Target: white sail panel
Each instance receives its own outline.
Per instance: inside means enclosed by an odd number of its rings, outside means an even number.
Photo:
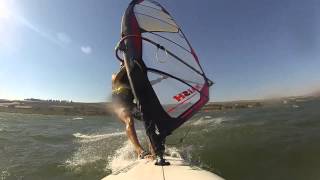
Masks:
[[[144,1],[139,4],[137,5],[140,5],[153,8],[155,9],[162,10],[162,9],[156,2],[148,1]]]
[[[179,30],[178,26],[176,24],[172,19],[166,12],[156,9],[144,6],[135,5],[134,9],[135,15],[137,19],[139,26],[146,31],[159,32],[178,32]]]
[[[192,51],[190,47],[183,36],[182,36],[178,33],[163,32],[159,32],[153,33],[146,32],[142,34],[142,36],[147,38],[155,42],[156,42],[165,48],[169,51],[172,52],[184,62],[199,72],[201,72],[201,69],[198,63],[195,59],[191,52]],[[165,60],[172,59],[173,61],[177,61],[179,60],[172,58],[174,57],[169,57],[169,55],[165,55],[167,56],[161,57]],[[154,53],[158,53],[162,54],[165,53],[160,51],[156,49],[154,49],[157,51]],[[187,67],[185,67],[189,69],[191,68]]]
[[[156,94],[164,109],[171,117],[175,118],[179,116],[188,109],[195,103],[200,100],[200,94],[197,90],[196,92],[197,85],[194,85],[194,89],[185,84],[170,77],[167,77],[162,74],[160,74],[153,72],[149,72],[148,77],[151,83]],[[200,88],[200,86],[197,87]]]

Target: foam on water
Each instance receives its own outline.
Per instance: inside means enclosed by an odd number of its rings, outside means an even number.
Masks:
[[[10,174],[7,170],[3,170],[3,172],[2,170],[0,176],[1,180],[5,180],[6,178],[10,176]]]
[[[179,150],[175,147],[166,147],[165,154],[166,154],[171,157],[181,158],[182,160],[182,155],[181,155]]]
[[[220,124],[228,119],[224,118],[226,117],[211,118],[211,116],[204,116],[206,117],[202,117],[195,121],[190,124],[196,126],[201,126],[211,124]]]
[[[108,142],[110,141],[109,137],[114,137],[121,136],[125,135],[125,132],[113,132],[115,133],[97,134],[90,134],[74,133],[73,135],[76,139],[75,138],[75,143],[80,145],[78,149],[73,153],[71,157],[66,160],[65,163],[67,166],[72,168],[77,167],[83,166],[90,163],[93,163],[99,160],[103,160],[107,161],[106,156],[106,152],[111,151],[112,147],[113,146],[108,146]]]
[[[8,128],[9,127],[3,124],[0,124],[0,132],[5,131],[3,130]]]
[[[291,106],[294,108],[298,108],[301,107],[295,104]]]
[[[190,162],[191,162],[192,158],[192,152],[194,149],[192,145],[188,145],[188,146],[183,147],[183,152],[182,150],[181,155],[185,161]]]
[[[85,118],[82,117],[76,117],[72,118],[72,120],[81,120]]]
[[[106,168],[107,169],[111,169],[113,173],[114,172],[118,171],[133,164],[137,161],[137,157],[133,146],[131,142],[130,141],[126,141],[121,148],[118,149],[114,154],[114,155],[109,158],[109,162]],[[179,151],[176,147],[166,147],[166,152],[164,153],[171,157],[182,158],[182,156]]]
[[[67,166],[68,167],[73,167],[82,166],[86,164],[95,162],[101,159],[101,156],[98,155],[95,150],[96,147],[90,146],[81,146],[72,156],[72,157],[66,160],[65,163]]]
[[[113,132],[115,133],[99,134],[90,134],[88,135],[80,133],[74,133],[73,136],[77,138],[81,139],[82,142],[92,142],[101,140],[112,137],[118,136],[122,136],[126,134],[125,132]]]
[[[136,155],[133,147],[129,141],[125,141],[121,146],[121,142],[125,136],[126,132],[113,132],[115,133],[99,134],[89,134],[75,133],[72,135],[76,138],[74,142],[80,145],[72,155],[72,156],[65,161],[65,165],[70,168],[76,171],[86,167],[87,165],[95,163],[99,161],[105,161],[108,165],[107,169],[116,170],[126,166],[132,162],[136,161]],[[142,131],[138,129],[137,134],[138,136],[142,136]],[[119,142],[120,140],[120,144],[114,142]],[[123,136],[123,138],[119,137]],[[141,140],[142,138],[138,138]]]
[[[128,166],[133,163],[137,160],[136,154],[133,146],[131,142],[129,140],[125,142],[124,142],[123,146],[117,150],[113,156],[109,157],[107,169],[111,169],[112,171],[113,172],[117,171],[123,168]]]

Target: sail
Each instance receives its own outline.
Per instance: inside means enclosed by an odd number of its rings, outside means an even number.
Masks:
[[[144,115],[144,119],[155,121],[159,132],[165,135],[169,134],[185,122],[203,106],[209,101],[209,87],[212,83],[206,76],[201,67],[199,60],[187,39],[180,28],[169,13],[157,2],[150,0],[133,0],[124,14],[122,21],[122,39],[119,44],[118,49],[124,54],[124,58],[120,58],[117,51],[118,58],[125,63],[132,88],[135,96],[141,107],[141,110]]]

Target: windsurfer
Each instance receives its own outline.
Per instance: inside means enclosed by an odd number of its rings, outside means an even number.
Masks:
[[[160,138],[160,140],[155,133],[154,125],[147,123],[152,121],[146,121],[144,125],[150,128],[147,128],[147,133],[149,137],[149,150],[151,154],[144,150],[141,145],[137,137],[137,136],[134,124],[134,119],[140,119],[142,118],[140,113],[137,109],[137,105],[133,102],[134,98],[125,67],[121,63],[120,71],[116,74],[112,74],[112,99],[114,107],[114,111],[122,123],[123,122],[126,126],[126,131],[128,138],[134,146],[135,150],[137,154],[140,159],[146,158],[153,159],[156,157],[156,165],[167,165],[171,164],[163,159],[164,147],[164,139]],[[167,76],[163,76],[150,82],[151,85],[157,84],[163,80],[168,78]]]
[[[135,113],[138,117],[138,113],[136,109],[136,106],[133,101],[134,99],[127,75],[125,67],[122,65],[119,72],[117,74],[113,74],[112,77],[112,98],[114,109],[115,114],[117,115],[120,120],[120,121],[124,123],[126,127],[126,131],[128,138],[134,146],[135,150],[137,154],[140,159],[149,158],[153,158],[153,156],[149,153],[143,149],[137,137],[137,136],[134,124],[134,115]],[[151,148],[150,149],[151,152],[154,152]],[[150,144],[149,147],[151,147]]]

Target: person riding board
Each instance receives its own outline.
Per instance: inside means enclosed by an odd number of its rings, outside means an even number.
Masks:
[[[151,153],[148,152],[143,149],[137,137],[136,131],[134,125],[134,119],[141,119],[142,117],[141,113],[137,110],[137,106],[134,102],[134,97],[129,81],[126,70],[122,62],[120,66],[120,71],[116,74],[112,74],[112,99],[114,106],[114,111],[122,123],[123,122],[126,126],[126,131],[128,138],[134,146],[135,150],[137,154],[140,159],[147,158],[154,159],[157,154],[158,156],[158,149],[164,150],[164,145],[159,142],[151,141],[149,136],[149,150]],[[161,155],[157,160],[156,165],[169,165],[170,163],[164,160]],[[150,82],[152,85],[160,82],[168,77],[164,76],[154,80]]]
[[[128,137],[128,138],[134,146],[135,150],[137,154],[140,159],[147,158],[152,158],[152,155],[143,149],[137,137],[137,136],[134,124],[134,116],[133,111],[135,110],[134,97],[131,90],[129,81],[127,76],[125,67],[121,64],[120,70],[117,74],[112,74],[112,100],[114,107],[114,111],[117,116],[118,116],[119,120],[125,124],[126,129],[126,133]]]

